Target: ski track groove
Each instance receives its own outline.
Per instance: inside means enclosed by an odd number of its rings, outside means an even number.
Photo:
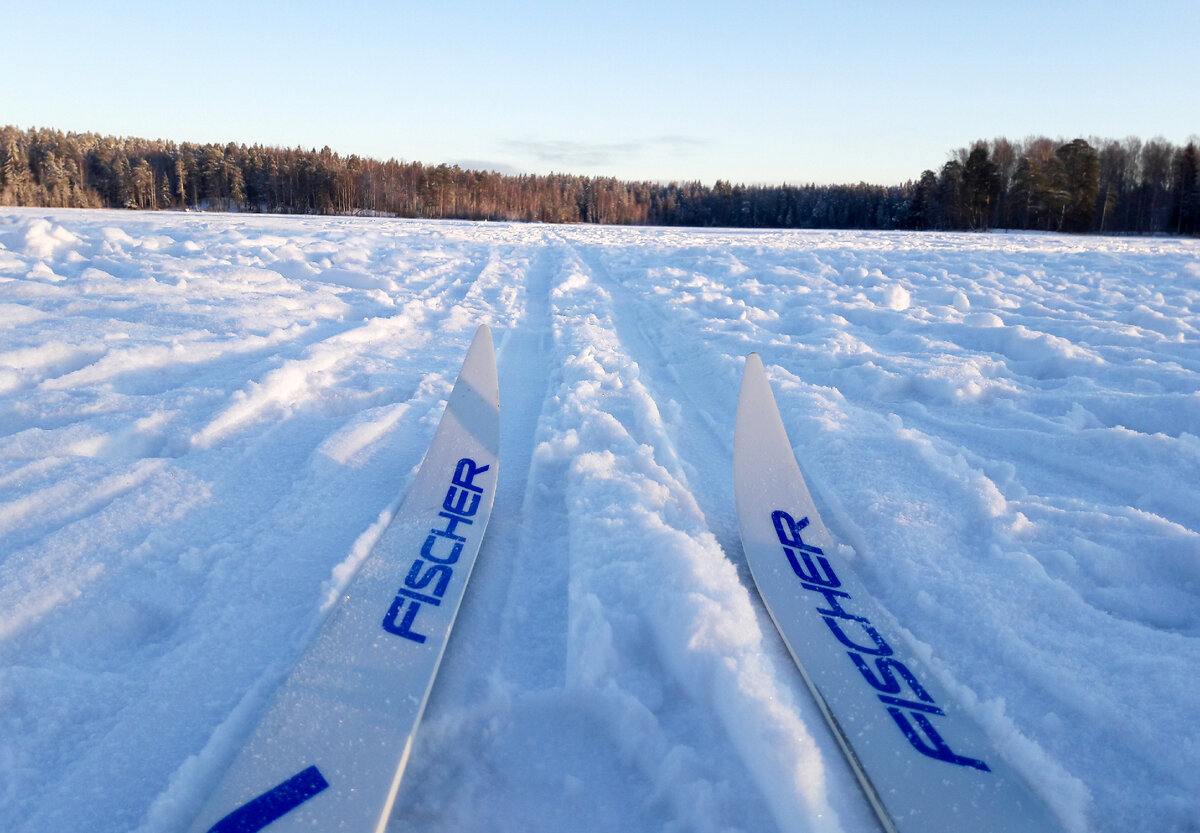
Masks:
[[[677,369],[680,364],[702,364],[710,371],[719,358],[716,351],[699,339],[689,342],[687,354],[683,349],[672,350],[670,356],[662,339],[655,336],[655,324],[661,323],[624,281],[613,276],[599,254],[590,251],[587,245],[577,247],[579,256],[612,297],[615,329],[621,343],[639,369],[639,378],[647,387],[653,400],[669,413],[664,426],[664,434],[670,443],[669,453],[678,460],[710,526],[726,553],[736,558],[741,552],[733,503],[731,478],[702,478],[694,476],[698,471],[729,468],[727,460],[732,459],[732,440],[717,431],[712,414],[719,412],[727,424],[732,422],[734,398],[727,394],[736,390],[737,370],[729,365],[723,378],[717,379],[708,376],[698,379],[699,384],[685,385]]]
[[[479,278],[494,261],[489,255],[486,264],[477,261],[455,262],[441,266],[439,277],[420,290],[416,299],[406,302],[396,315],[357,321],[304,344],[261,375],[258,380],[250,379],[233,395],[224,409],[193,437],[193,443],[206,445],[275,410],[288,411],[306,400],[319,400],[322,391],[339,383],[347,365],[353,365],[364,352],[377,349],[378,341],[399,339],[409,353],[428,349],[431,333],[440,331],[456,311],[469,306],[468,299],[479,292]]]
[[[714,670],[706,653],[678,643],[675,628],[703,627],[698,619],[733,617],[759,641],[771,626],[723,551],[686,481],[686,466],[658,409],[665,400],[656,395],[641,360],[662,370],[667,361],[629,316],[625,290],[566,233],[557,237],[565,253],[566,278],[560,286],[563,324],[583,318],[596,335],[590,339],[573,329],[568,354],[585,344],[581,353],[566,356],[565,363],[584,369],[594,361],[615,377],[600,384],[600,412],[573,418],[585,446],[596,443],[595,432],[613,434],[609,442],[621,468],[631,466],[672,495],[665,506],[646,509],[664,522],[635,546],[664,552],[649,562],[669,576],[679,571],[711,582],[713,569],[732,568],[710,599],[665,604],[678,610],[672,615],[654,611],[653,590],[644,602],[652,606],[635,614],[605,609],[609,571],[624,566],[624,553],[613,552],[614,567],[599,567],[591,547],[572,554],[571,619],[573,684],[601,695],[593,706],[610,720],[641,722],[642,748],[630,752],[646,778],[662,778],[658,745],[671,746],[678,721],[690,721],[692,711],[715,711],[715,719],[706,729],[709,745],[728,748],[721,757],[742,762],[736,772],[713,766],[690,767],[671,780],[661,798],[670,808],[671,817],[702,827],[734,824],[752,829],[840,830],[838,818],[871,826],[870,815],[856,806],[856,799],[834,810],[820,784],[850,779],[817,758],[805,722],[822,735],[826,730],[814,710],[803,723],[791,709],[776,711],[777,702],[797,703],[797,686],[776,677],[779,669],[792,678],[795,670],[779,645],[771,661],[735,659]],[[573,544],[588,538],[597,516],[605,515],[603,491],[621,483],[601,473],[580,476],[592,465],[587,455],[572,465],[572,481],[579,509],[571,514]],[[741,816],[699,822],[698,798],[717,788],[760,797],[741,808]],[[794,736],[797,745],[784,759],[775,759],[758,738],[782,732]],[[687,432],[689,419],[705,422],[685,395],[679,430]],[[754,704],[742,702],[749,678],[754,680]],[[587,381],[566,391],[567,402],[586,391]],[[630,741],[613,725],[613,742],[625,746]],[[601,352],[611,337],[615,356]],[[606,660],[606,650],[621,658]],[[646,680],[658,681],[647,690]]]
[[[565,235],[554,234],[551,244],[558,253],[559,269],[551,301],[561,363],[567,368],[555,400],[560,402],[556,435],[566,507],[568,554],[566,687],[605,738],[605,744],[629,769],[631,780],[642,785],[635,794],[644,809],[656,811],[642,825],[656,817],[688,820],[696,811],[697,790],[704,790],[704,775],[690,765],[659,785],[667,749],[674,745],[672,721],[692,698],[662,658],[654,630],[637,611],[605,604],[611,593],[609,571],[625,570],[631,553],[596,540],[595,522],[605,514],[605,483],[583,469],[572,448],[577,442],[587,448],[593,437],[608,435],[615,453],[626,454],[629,442],[647,449],[661,449],[663,438],[654,425],[655,414],[646,412],[637,398],[637,368],[628,363],[619,371],[603,351],[607,346],[581,334],[576,323],[583,318],[595,339],[610,339],[612,311],[605,291]]]
[[[559,554],[566,551],[566,509],[563,499],[565,473],[560,466],[539,458],[538,448],[552,414],[553,392],[561,379],[554,366],[555,347],[550,312],[550,289],[554,272],[550,254],[543,249],[527,271],[525,285],[526,315],[519,329],[512,332],[503,348],[506,389],[519,391],[514,420],[522,442],[515,444],[509,488],[520,494],[520,508],[510,514],[519,521],[512,575],[500,621],[500,646],[495,671],[501,681],[528,676],[530,667],[540,670],[535,687],[553,689],[563,686],[566,657],[566,559]],[[554,612],[550,619],[561,624],[557,632],[537,633],[534,616],[548,611]],[[541,368],[536,380],[528,378],[530,368]]]
[[[504,780],[512,797],[531,792],[530,808],[562,788],[562,772],[546,768],[545,755],[498,760],[493,749],[480,743],[480,735],[533,736],[540,732],[539,717],[543,709],[561,710],[566,656],[566,523],[561,499],[563,472],[555,465],[546,466],[538,458],[539,438],[544,435],[556,379],[549,305],[550,282],[554,272],[550,254],[542,250],[511,279],[520,279],[522,311],[512,316],[512,330],[498,333],[497,355],[502,413],[500,476],[495,508],[453,635],[461,649],[448,654],[440,670],[411,766],[403,782],[388,829],[461,830],[488,829],[488,820],[503,812],[509,824],[529,829],[556,829],[548,818],[521,819],[521,801],[506,810],[479,804],[475,793],[482,777]],[[421,750],[441,749],[449,762],[431,770]],[[511,692],[516,678],[536,689],[514,698]],[[445,695],[447,689],[468,693],[467,697]],[[446,756],[447,749],[462,750]]]

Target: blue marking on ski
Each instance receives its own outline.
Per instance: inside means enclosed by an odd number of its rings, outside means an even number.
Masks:
[[[210,828],[209,833],[255,833],[323,791],[329,784],[316,766],[311,766],[233,811]]]

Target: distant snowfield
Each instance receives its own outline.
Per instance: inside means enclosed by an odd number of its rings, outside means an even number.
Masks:
[[[25,833],[166,833],[183,829],[395,507],[426,447],[476,325],[489,322],[496,334],[502,402],[501,478],[493,517],[395,808],[394,831],[873,831],[877,825],[752,587],[736,531],[731,480],[733,418],[744,355],[761,352],[792,440],[826,522],[901,632],[1073,832],[1200,830],[1200,241],[1059,236],[708,231],[310,218],[0,209],[0,829]]]

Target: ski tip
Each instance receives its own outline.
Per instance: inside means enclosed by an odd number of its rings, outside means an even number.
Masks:
[[[747,355],[738,397],[734,435],[735,457],[750,444],[756,447],[761,446],[763,432],[783,436],[781,448],[791,448],[762,359],[756,351]]]
[[[450,399],[460,420],[473,425],[472,432],[493,454],[498,454],[499,442],[499,425],[497,416],[500,408],[499,390],[495,349],[490,326],[482,323],[477,329],[467,353]]]
[[[479,325],[473,338],[472,346],[477,342],[484,340],[491,342],[493,341],[492,333],[488,324],[484,323]]]
[[[743,370],[742,379],[742,391],[745,392],[748,384],[752,386],[757,385],[766,380],[766,373],[764,365],[760,355],[756,352],[751,352],[746,357]]]
[[[496,369],[495,354],[495,346],[490,327],[486,324],[481,324],[477,329],[469,346],[463,367],[469,378],[477,378],[479,373],[483,372],[486,377],[490,377],[491,382],[484,386],[489,389],[495,386]],[[494,398],[498,404],[498,395]]]

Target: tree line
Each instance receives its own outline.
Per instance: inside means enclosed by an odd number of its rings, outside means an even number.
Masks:
[[[208,209],[275,213],[358,214],[400,217],[614,224],[847,229],[1028,229],[1081,232],[1197,234],[1200,227],[1200,175],[1195,142],[1179,148],[1163,140],[1053,140],[1045,138],[981,141],[952,153],[944,165],[902,185],[753,185],[637,182],[565,174],[518,175],[337,154],[331,150],[171,142],[7,126],[0,129],[0,205],[147,209]]]
[[[1195,141],[1180,148],[1160,139],[1092,140],[1055,141],[1039,136],[1017,144],[1004,139],[976,143],[954,153],[937,173],[927,169],[912,186],[907,220],[911,228],[966,229],[1006,228],[1051,231],[1131,233],[1140,234],[1169,233],[1196,235],[1200,230],[1200,161]]]

